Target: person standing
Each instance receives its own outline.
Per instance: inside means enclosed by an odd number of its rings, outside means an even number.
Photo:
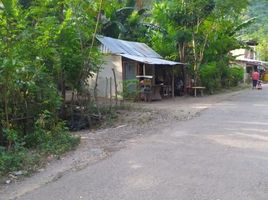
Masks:
[[[252,74],[252,82],[253,88],[251,89],[256,89],[256,86],[260,76],[259,71],[258,73],[257,69],[254,69],[254,72]]]

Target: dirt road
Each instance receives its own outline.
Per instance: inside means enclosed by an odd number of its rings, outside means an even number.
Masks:
[[[221,123],[232,117],[246,121],[247,115],[243,114],[247,111],[250,104],[256,104],[255,110],[250,109],[250,117],[257,116],[258,109],[267,108],[263,98],[267,99],[267,91],[246,91],[196,98],[180,98],[147,104],[139,104],[137,111],[132,113],[122,113],[123,118],[119,124],[112,128],[94,131],[86,131],[79,133],[82,138],[82,143],[79,148],[62,159],[52,163],[35,175],[22,182],[1,187],[0,194],[0,199],[95,199],[205,199],[214,195],[205,194],[208,186],[225,177],[216,173],[222,163],[226,167],[222,170],[228,174],[228,167],[218,159],[226,154],[231,155],[232,148],[237,148],[242,145],[262,145],[266,146],[266,142],[244,142],[238,138],[245,137],[245,133],[236,134],[235,138],[231,138],[229,133],[226,135],[222,133],[226,127],[231,130],[238,124],[240,129],[241,123],[231,123],[232,126],[225,124],[222,130]],[[261,103],[255,99],[251,98],[252,92],[259,92]],[[126,185],[133,188],[125,188],[122,181],[123,177],[127,177]],[[192,118],[199,115],[200,111],[204,110],[209,107],[200,117]],[[158,198],[153,197],[152,192],[160,193]],[[256,137],[265,138],[265,136],[253,134],[252,138]],[[206,179],[214,179],[211,183],[205,184]],[[183,198],[175,198],[175,194],[181,194]],[[242,162],[250,162],[243,157]],[[240,155],[236,156],[227,159],[236,159]],[[210,134],[218,129],[217,134]],[[212,171],[205,171],[209,167]],[[195,194],[188,194],[192,190]],[[226,185],[222,183],[223,190]],[[220,150],[219,145],[224,145]],[[248,104],[246,98],[250,100]],[[258,133],[257,129],[252,128]],[[184,122],[181,120],[190,120]]]

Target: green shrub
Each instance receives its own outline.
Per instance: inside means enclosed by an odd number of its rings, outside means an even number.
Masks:
[[[211,94],[216,90],[220,88],[220,73],[218,68],[216,67],[216,63],[208,63],[210,64],[203,65],[201,66],[200,71],[200,76],[202,85],[206,87],[206,88]]]
[[[0,176],[1,176],[9,172],[21,170],[25,170],[28,172],[35,170],[35,167],[39,165],[40,160],[40,156],[38,153],[30,151],[27,149],[21,146],[13,146],[11,150],[6,150],[4,147],[0,146]]]
[[[34,131],[28,134],[22,139],[17,138],[18,133],[12,130],[5,130],[8,139],[14,143],[9,149],[0,145],[0,176],[12,171],[25,170],[30,172],[35,170],[40,164],[40,160],[45,159],[49,155],[53,154],[58,156],[72,149],[79,144],[80,138],[72,136],[65,127],[64,123],[56,119],[50,112],[46,110],[41,114],[39,116],[35,123]]]
[[[221,63],[217,63],[213,62],[205,65],[202,65],[200,69],[200,76],[202,85],[206,87],[209,92],[209,93],[213,93],[216,90],[221,88],[222,87],[232,87],[236,86],[243,80],[244,72],[242,68],[238,67],[232,67],[226,66]]]
[[[40,165],[40,161],[45,158],[49,155],[56,155],[58,156],[72,149],[79,144],[80,138],[72,136],[67,132],[63,131],[56,133],[40,132],[35,134],[31,134],[27,139],[32,142],[36,141],[40,142],[36,144],[36,149],[32,149],[24,147],[21,145],[15,145],[9,150],[2,146],[0,146],[0,176],[8,173],[13,171],[24,170],[31,172],[35,170]],[[38,135],[41,134],[43,135]]]
[[[244,72],[243,68],[239,67],[233,67],[229,69],[230,73],[229,74],[230,86],[236,86],[240,83],[239,82],[243,81],[244,73]]]
[[[46,154],[51,154],[60,155],[66,152],[67,151],[71,150],[76,146],[78,145],[80,140],[79,137],[74,137],[69,134],[70,133],[64,132],[60,132],[62,133],[57,133],[54,137],[50,137],[46,138],[46,142],[41,143],[38,147],[40,150],[40,151],[45,153]]]
[[[137,79],[130,79],[132,80],[127,80],[123,81],[123,90],[122,94],[119,94],[125,99],[132,99],[132,100],[136,99],[137,95],[139,94],[140,90],[138,86],[139,82]]]
[[[32,134],[28,134],[25,138],[25,142],[29,148],[36,148],[42,152],[48,154],[55,154],[59,155],[71,149],[76,146],[79,142],[79,138],[71,136],[67,129],[66,128],[64,123],[53,118],[53,117],[50,112],[46,111],[44,111],[39,117],[36,122],[35,125],[35,130]]]

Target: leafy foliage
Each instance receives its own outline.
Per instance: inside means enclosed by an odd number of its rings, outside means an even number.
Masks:
[[[119,3],[115,0],[109,0],[114,3],[107,3],[105,4],[101,19],[102,26],[101,33],[106,36],[128,40],[136,41],[140,41],[143,36],[150,25],[146,23],[147,9],[143,8],[137,8],[135,1],[123,1]]]
[[[220,85],[220,74],[219,69],[218,71],[215,61],[214,63],[210,63],[205,65],[202,65],[200,69],[200,76],[202,83],[206,88],[211,94],[214,93],[215,90],[219,89]]]
[[[220,63],[213,62],[211,63],[200,66],[200,76],[202,84],[206,87],[210,94],[213,94],[214,92],[222,87],[233,87],[238,86],[238,85],[242,80],[243,82],[244,70],[238,66],[234,66],[230,67],[225,65],[220,65]]]
[[[32,152],[31,152],[24,148],[20,146],[16,146],[16,147],[9,151],[7,151],[3,148],[0,148],[0,177],[5,174],[11,171],[15,171],[23,169],[27,169],[29,172],[35,170],[36,166],[40,163],[41,159],[39,154]]]
[[[209,63],[214,63],[220,69],[219,73],[222,74],[223,66],[227,67],[232,58],[229,54],[230,51],[245,46],[239,40],[237,36],[240,31],[250,25],[253,21],[253,19],[243,20],[240,16],[247,7],[249,1],[245,0],[233,1],[234,0],[222,1],[199,0],[197,1],[167,1],[162,0],[154,4],[152,11],[151,21],[162,29],[154,30],[149,30],[151,46],[167,58],[184,62],[190,64],[188,68],[188,72],[195,80],[196,84],[201,84],[200,67],[207,64],[212,67]],[[219,79],[218,81],[223,81]]]
[[[235,66],[231,68],[230,67],[229,82],[230,86],[237,86],[242,80],[243,82],[244,70],[242,68]]]
[[[100,56],[93,39],[98,3],[76,0],[72,1],[66,0],[41,0],[33,1],[1,0],[2,6],[0,12],[0,51],[0,119],[0,144],[1,152],[0,161],[1,165],[0,168],[5,171],[9,167],[13,167],[18,168],[23,165],[16,164],[20,157],[26,159],[31,149],[37,149],[44,153],[49,153],[60,154],[68,150],[77,144],[78,139],[71,136],[67,131],[59,116],[60,111],[65,107],[65,90],[67,86],[72,89],[78,91],[82,91],[86,83],[87,78],[94,72],[98,70],[99,61]],[[19,150],[26,153],[18,154]],[[60,89],[62,95],[58,94]],[[94,12],[87,12],[91,10]]]
[[[139,81],[136,79],[132,79],[134,80],[127,80],[123,81],[123,91],[121,95],[122,95],[124,99],[130,99],[134,100],[138,97],[137,96],[140,92],[138,88],[140,87],[138,87]]]
[[[258,42],[257,49],[258,54],[259,52],[259,59],[268,61],[268,43],[267,39],[268,29],[268,13],[267,11],[268,1],[264,0],[250,0],[250,4],[249,8],[246,13],[245,11],[244,18],[248,19],[249,18],[255,18],[255,23],[253,23],[245,30],[241,32],[242,37],[245,41],[249,40],[253,40],[257,42]]]

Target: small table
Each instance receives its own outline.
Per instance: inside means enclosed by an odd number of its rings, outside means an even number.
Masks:
[[[196,98],[197,94],[197,90],[201,90],[200,91],[201,96],[203,96],[203,90],[207,88],[200,86],[196,86],[191,88],[194,89],[194,95]]]

